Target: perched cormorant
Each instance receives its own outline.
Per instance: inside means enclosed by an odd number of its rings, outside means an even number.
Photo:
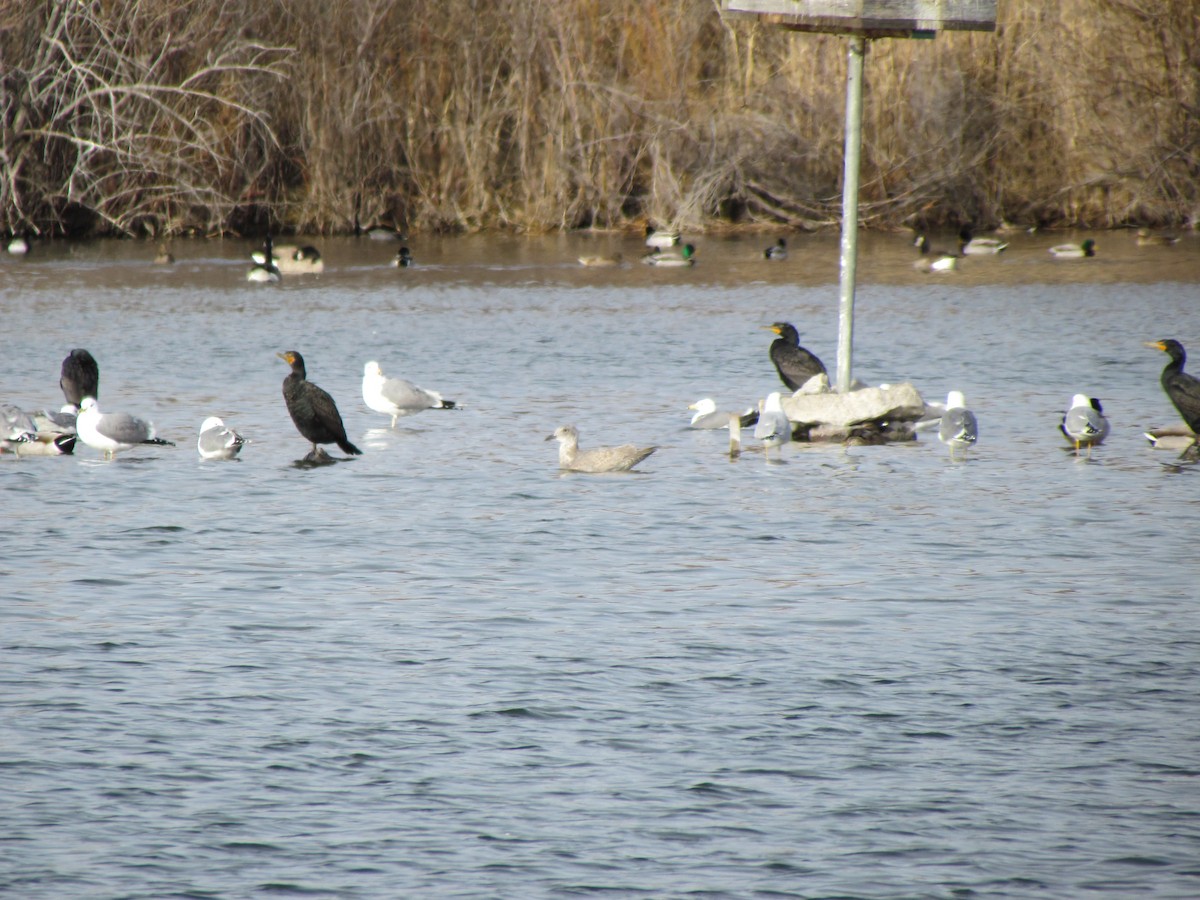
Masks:
[[[97,362],[86,349],[73,349],[63,361],[61,368],[60,385],[67,403],[77,408],[80,406],[84,397],[98,398],[99,371]]]
[[[559,441],[559,466],[564,470],[589,473],[600,473],[622,471],[627,471],[656,451],[656,446],[640,447],[630,444],[613,447],[599,447],[581,451],[578,446],[578,431],[574,424],[558,427],[545,441],[555,440]]]
[[[304,360],[298,352],[291,350],[276,354],[291,366],[291,373],[284,379],[282,391],[289,413],[300,434],[313,444],[313,450],[308,459],[320,459],[325,455],[319,444],[335,443],[343,452],[353,455],[360,455],[362,451],[349,442],[344,425],[333,398],[320,387],[307,380]]]
[[[1200,433],[1200,379],[1184,372],[1186,357],[1185,349],[1179,341],[1172,339],[1163,339],[1156,342],[1149,343],[1145,346],[1166,352],[1170,356],[1171,360],[1162,372],[1160,380],[1163,388],[1188,426],[1195,432]]]
[[[1090,455],[1090,447],[1102,443],[1109,433],[1110,425],[1102,410],[1099,400],[1083,394],[1075,394],[1072,399],[1070,406],[1064,415],[1060,425],[1061,432],[1074,444],[1076,455],[1082,447],[1087,447]]]
[[[780,336],[771,344],[769,353],[783,383],[793,392],[803,386],[811,377],[821,374],[827,374],[824,364],[813,354],[799,345],[799,334],[792,324],[784,322],[777,322],[769,326],[763,326]]]

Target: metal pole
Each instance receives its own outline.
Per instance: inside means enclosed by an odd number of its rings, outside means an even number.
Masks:
[[[843,211],[840,251],[840,291],[837,390],[842,393],[849,391],[852,369],[853,313],[855,292],[858,232],[858,197],[862,126],[862,108],[864,57],[866,52],[866,39],[861,36],[851,36],[849,43],[846,94],[844,159]]]

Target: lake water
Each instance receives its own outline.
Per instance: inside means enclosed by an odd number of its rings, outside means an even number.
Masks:
[[[1200,351],[1200,237],[1170,248],[1138,248],[1128,234],[1100,234],[1096,260],[1052,261],[1045,248],[1066,236],[1020,236],[1000,259],[969,260],[951,277],[916,274],[905,236],[865,236],[856,314],[855,375],[870,383],[910,380],[931,400],[961,388],[980,419],[980,443],[962,463],[930,436],[892,447],[786,446],[778,463],[750,451],[731,462],[725,433],[688,431],[688,403],[707,395],[734,409],[780,387],[766,355],[770,322],[788,319],[833,370],[837,343],[837,236],[793,237],[786,263],[760,260],[772,238],[699,238],[696,268],[592,270],[574,264],[577,254],[639,249],[615,236],[413,239],[415,269],[387,268],[394,246],[366,240],[321,240],[328,271],[270,287],[245,283],[247,243],[176,242],[174,266],[153,266],[154,247],[139,243],[51,244],[25,259],[0,259],[0,399],[30,408],[60,405],[58,365],[71,347],[87,347],[101,363],[101,408],[145,415],[178,447],[131,450],[110,462],[82,444],[72,457],[0,460],[0,587],[0,895],[16,898],[480,897],[825,898],[1192,898],[1200,895],[1200,571],[1196,551],[1197,471],[1146,445],[1144,429],[1179,423],[1157,380],[1167,357],[1141,343],[1171,336]],[[286,348],[305,354],[311,379],[333,393],[360,457],[326,467],[297,466],[309,447],[293,428],[280,394]],[[359,382],[367,359],[464,405],[390,423],[362,405]],[[633,474],[559,475],[551,430],[573,421],[584,445],[631,442],[661,445]],[[1101,397],[1114,430],[1090,460],[1074,458],[1056,425],[1076,392]],[[199,422],[215,413],[252,440],[237,462],[200,462],[194,443]]]

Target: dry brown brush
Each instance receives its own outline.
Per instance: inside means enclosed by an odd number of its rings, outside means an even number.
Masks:
[[[0,214],[6,227],[127,233],[275,229],[338,233],[383,222],[406,230],[551,229],[631,226],[649,220],[693,229],[756,225],[807,228],[833,224],[839,218],[846,45],[837,37],[792,34],[721,15],[719,0],[324,0],[46,0],[0,0]],[[877,40],[867,56],[861,217],[868,226],[1023,223],[1108,225],[1181,223],[1200,207],[1200,15],[1193,0],[1002,0],[996,33],[942,34],[932,41]]]

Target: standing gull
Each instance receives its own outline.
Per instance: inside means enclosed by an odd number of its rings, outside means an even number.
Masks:
[[[227,426],[220,417],[210,416],[201,423],[197,444],[199,454],[204,459],[233,459],[239,453],[246,441],[242,436]]]
[[[754,432],[754,437],[762,442],[764,451],[769,457],[769,448],[774,447],[780,447],[791,440],[792,432],[792,426],[782,409],[780,392],[773,392],[768,395],[762,408]]]
[[[422,388],[405,379],[384,377],[378,362],[370,361],[365,364],[362,388],[364,402],[371,409],[391,416],[393,429],[399,418],[415,414],[427,409],[456,409],[456,401],[443,399],[439,393]]]
[[[299,433],[313,444],[313,450],[305,457],[309,461],[315,462],[327,459],[327,454],[317,445],[335,443],[345,454],[360,455],[361,451],[348,440],[344,425],[333,398],[325,391],[307,379],[304,360],[297,351],[291,350],[276,354],[291,366],[291,372],[283,381],[283,394],[288,411]]]
[[[100,410],[94,397],[83,398],[77,422],[78,437],[87,445],[102,451],[106,459],[112,459],[118,451],[132,448],[142,444],[175,446],[172,442],[156,438],[153,424],[126,413],[103,414]]]
[[[824,365],[814,354],[799,345],[799,335],[794,326],[786,322],[777,322],[765,327],[780,336],[770,344],[769,355],[783,383],[793,392],[800,389],[810,378],[822,374],[828,374]]]
[[[573,424],[558,427],[545,441],[555,440],[559,441],[559,465],[562,470],[589,473],[600,473],[622,471],[627,471],[656,451],[656,446],[640,447],[630,444],[613,447],[600,447],[580,451],[578,444],[579,432]]]
[[[1160,350],[1167,353],[1171,360],[1163,370],[1160,379],[1162,387],[1192,432],[1200,433],[1200,380],[1184,371],[1186,360],[1186,353],[1182,343],[1173,339],[1163,339],[1155,342],[1147,343],[1147,347]]]
[[[1083,394],[1075,394],[1072,399],[1070,406],[1063,417],[1060,428],[1065,437],[1073,443],[1077,456],[1081,447],[1087,447],[1089,456],[1092,447],[1103,442],[1110,430],[1110,425],[1102,410],[1099,400]]]
[[[951,458],[955,458],[955,449],[962,448],[965,456],[966,450],[976,442],[978,435],[977,421],[973,412],[967,408],[963,393],[959,391],[950,391],[946,403],[946,410],[942,415],[938,433],[940,441],[948,446]]]

